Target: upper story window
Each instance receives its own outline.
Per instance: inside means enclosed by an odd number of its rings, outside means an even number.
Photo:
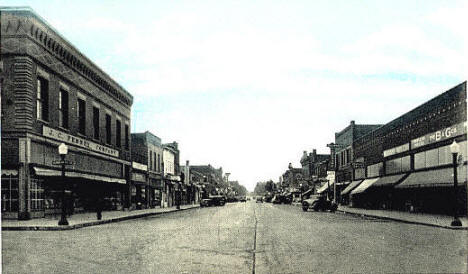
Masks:
[[[85,130],[86,118],[86,107],[85,100],[78,98],[77,104],[77,108],[78,126],[78,132],[84,135],[86,134]]]
[[[160,172],[161,172],[161,165],[160,160],[160,156],[158,153],[157,158],[157,171]]]
[[[111,116],[108,114],[106,114],[106,142],[107,144],[111,144],[112,133],[111,128]]]
[[[36,112],[36,118],[44,121],[48,121],[49,120],[48,115],[49,117],[49,97],[48,82],[49,81],[44,78],[40,77],[37,77],[37,91]]]
[[[116,120],[116,145],[117,147],[121,147],[121,122],[120,120]]]
[[[125,126],[125,149],[128,150],[129,148],[129,127],[127,123]]]
[[[99,140],[100,136],[99,131],[100,133],[99,125],[100,117],[100,111],[98,107],[93,107],[93,129],[94,133],[93,137],[98,140]]]
[[[153,168],[153,154],[151,150],[150,149],[149,154],[150,158],[149,169],[152,170]]]
[[[59,94],[59,125],[60,127],[68,129],[69,128],[68,117],[68,108],[69,102],[68,97],[69,99],[68,93],[66,90],[60,89]]]

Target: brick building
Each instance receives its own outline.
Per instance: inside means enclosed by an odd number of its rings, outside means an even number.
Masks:
[[[358,206],[442,213],[449,214],[453,208],[453,165],[449,145],[456,141],[461,147],[460,152],[461,156],[458,168],[459,191],[458,206],[462,212],[466,214],[466,163],[467,159],[466,130],[466,82],[464,82],[449,90],[366,135],[354,141],[355,153],[356,157],[362,159],[365,167],[364,181],[351,193],[353,204]]]
[[[9,218],[27,219],[57,213],[61,205],[61,194],[64,187],[67,191],[67,207],[69,211],[93,210],[97,200],[104,200],[106,209],[118,209],[128,205],[130,158],[130,114],[133,97],[123,88],[50,26],[44,19],[28,8],[0,8],[1,34],[0,38],[1,50],[0,73],[2,134],[1,138],[2,200],[2,217]],[[73,162],[66,169],[64,182],[61,178],[60,167],[53,163],[60,159],[57,148],[63,142],[69,147],[66,160]]]
[[[307,154],[307,151],[304,151],[300,161],[302,168],[302,172],[304,184],[311,188],[316,188],[320,183],[320,178],[322,178],[324,165],[319,163],[325,162],[326,160],[327,164],[331,154],[317,154],[316,149],[313,149],[312,153]],[[324,178],[326,176],[326,169]]]

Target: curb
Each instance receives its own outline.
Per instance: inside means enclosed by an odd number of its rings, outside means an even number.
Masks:
[[[72,230],[92,226],[117,222],[146,217],[165,214],[170,213],[183,211],[192,209],[201,208],[198,206],[193,207],[171,210],[173,211],[157,212],[152,212],[146,213],[127,216],[118,217],[110,219],[76,224],[72,225],[62,226],[6,226],[1,228],[2,231],[51,231]]]
[[[442,225],[440,225],[429,223],[414,221],[400,219],[392,217],[382,216],[363,213],[359,213],[346,211],[338,209],[337,208],[337,212],[342,212],[340,213],[348,214],[361,217],[371,217],[379,219],[395,221],[404,223],[422,225],[447,229],[456,230],[468,230],[468,227],[454,227],[447,225],[448,226]]]

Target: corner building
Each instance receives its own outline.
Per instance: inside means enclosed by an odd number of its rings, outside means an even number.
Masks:
[[[2,136],[1,140],[2,198],[2,218],[26,219],[60,213],[62,188],[67,189],[66,206],[69,213],[94,210],[97,199],[103,199],[105,210],[128,207],[130,156],[130,114],[133,97],[49,25],[45,20],[28,8],[1,8],[1,51],[0,72]],[[59,160],[58,146],[64,142],[69,148],[65,159],[73,164],[66,166],[65,181],[61,178],[61,167],[53,163]]]

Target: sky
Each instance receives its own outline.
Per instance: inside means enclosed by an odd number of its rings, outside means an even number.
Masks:
[[[467,16],[468,1],[352,1],[309,0],[301,1],[105,1],[16,1],[2,0],[1,6],[29,6],[85,55],[134,96],[131,132],[149,131],[162,138],[163,142],[178,141],[183,165],[187,159],[194,165],[210,164],[231,173],[229,180],[237,180],[251,191],[259,181],[278,180],[291,162],[297,168],[303,151],[329,153],[326,144],[334,141],[334,135],[355,120],[357,124],[385,124],[467,79],[467,35],[464,21]]]

